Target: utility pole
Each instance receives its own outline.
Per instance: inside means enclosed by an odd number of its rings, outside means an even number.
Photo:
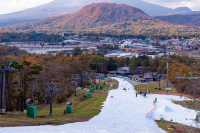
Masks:
[[[167,81],[166,86],[168,89],[169,85],[169,59],[168,55],[167,46],[165,46],[165,50],[166,62],[166,81],[167,79],[166,83]]]

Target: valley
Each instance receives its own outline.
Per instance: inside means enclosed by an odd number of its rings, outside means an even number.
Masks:
[[[163,1],[158,0],[154,1],[140,0],[74,0],[69,2],[68,0],[53,0],[46,4],[35,6],[31,5],[32,8],[26,8],[25,3],[18,12],[12,12],[11,9],[19,8],[23,1],[11,3],[12,0],[0,4],[4,4],[8,2],[9,8],[5,11],[10,11],[10,13],[0,15],[0,133],[35,133],[36,131],[40,133],[61,133],[65,132],[76,133],[165,133],[200,133],[200,84],[200,31],[199,14],[200,6],[193,1],[186,1],[176,2],[167,0]]]

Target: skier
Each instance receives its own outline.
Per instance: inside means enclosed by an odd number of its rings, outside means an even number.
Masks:
[[[157,97],[156,97],[153,102],[155,105],[157,102]]]
[[[147,96],[147,92],[145,92],[143,94],[145,98]]]

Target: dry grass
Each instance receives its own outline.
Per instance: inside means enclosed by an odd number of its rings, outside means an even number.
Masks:
[[[65,103],[61,104],[53,104],[53,116],[48,116],[49,109],[48,105],[41,105],[37,108],[39,109],[38,116],[36,119],[27,118],[25,114],[26,113],[19,113],[17,112],[14,114],[0,115],[0,127],[11,126],[25,126],[40,125],[44,125],[48,124],[57,125],[74,122],[78,122],[85,121],[91,118],[99,113],[102,107],[103,102],[105,101],[108,93],[108,90],[115,88],[117,88],[118,84],[118,82],[114,80],[111,80],[106,84],[110,86],[105,86],[104,90],[99,90],[95,91],[93,97],[82,101],[80,97],[74,97],[72,98],[73,104],[73,113],[64,115],[65,105],[66,107]],[[111,87],[110,83],[111,84],[113,85]]]
[[[176,89],[172,87],[171,86],[172,90],[168,91],[170,90],[167,91],[165,88],[166,84],[166,80],[165,82],[164,80],[160,82],[160,88],[159,86],[159,82],[153,82],[142,84],[136,85],[135,87],[138,92],[147,92],[145,91],[152,93],[157,93],[155,94],[160,93],[171,93],[169,94],[174,93],[176,93]]]
[[[200,129],[187,126],[175,123],[163,121],[156,121],[160,128],[164,129],[167,133],[200,133]]]
[[[200,111],[200,100],[187,100],[185,101],[174,101],[174,103],[181,105],[184,107],[191,109],[197,110]]]

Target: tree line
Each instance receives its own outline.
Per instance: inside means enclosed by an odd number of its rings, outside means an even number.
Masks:
[[[34,55],[24,54],[18,55],[8,54],[6,55],[0,56],[0,67],[3,67],[9,64],[16,70],[9,74],[9,87],[8,91],[9,97],[8,108],[10,111],[15,110],[19,110],[23,111],[25,102],[26,99],[31,97],[35,99],[39,104],[43,104],[47,102],[46,100],[47,86],[49,82],[54,82],[57,87],[56,93],[55,102],[61,103],[66,101],[68,97],[72,96],[75,92],[76,85],[72,84],[73,75],[78,75],[80,76],[86,73],[89,75],[86,81],[86,83],[88,79],[95,79],[95,74],[100,73],[107,74],[111,71],[116,71],[120,67],[129,66],[132,73],[133,74],[138,67],[145,67],[147,72],[157,72],[162,74],[166,74],[166,66],[167,58],[157,58],[153,59],[146,56],[129,58],[108,58],[101,55],[91,54],[76,54],[73,56],[67,56],[63,54],[59,54],[55,56],[51,55]],[[200,70],[199,65],[200,67],[199,61],[188,58],[177,57],[175,56],[168,59],[170,65],[169,70],[169,80],[177,86],[178,91],[189,94],[194,95],[200,95],[199,84],[196,84],[195,81],[178,81],[175,77],[180,75],[182,76],[199,74]],[[182,86],[184,83],[185,87]]]
[[[36,33],[38,32],[22,33],[17,33],[11,32],[13,33],[4,33],[0,35],[0,42],[45,42],[54,43],[61,42],[65,39],[62,36],[54,34]]]
[[[133,72],[136,66],[148,66],[153,63],[155,68],[150,68],[157,70],[157,66],[155,62],[146,57],[141,58],[137,59],[133,58],[134,59],[124,58],[107,58],[103,56],[99,55],[92,55],[84,54],[72,56],[67,56],[60,54],[55,56],[51,55],[32,55],[27,54],[23,55],[18,56],[12,55],[0,56],[0,67],[7,66],[5,65],[10,64],[16,71],[9,73],[9,87],[8,91],[9,99],[8,106],[10,111],[15,110],[24,110],[25,100],[31,97],[35,99],[39,103],[37,104],[42,104],[46,103],[46,99],[47,87],[48,83],[53,82],[55,83],[57,87],[55,101],[61,103],[66,101],[68,97],[72,96],[75,92],[76,85],[72,84],[72,79],[73,75],[81,75],[88,72],[89,79],[95,79],[95,73],[102,73],[106,74],[110,71],[116,71],[119,67],[130,66]]]
[[[25,102],[27,98],[32,98],[40,104],[46,103],[47,91],[47,87],[49,83],[53,82],[56,86],[56,91],[55,102],[61,103],[66,102],[67,98],[68,98],[74,94],[76,86],[72,83],[72,79],[73,75],[81,75],[88,72],[89,79],[95,79],[95,73],[106,73],[110,70],[115,70],[119,66],[125,64],[121,61],[118,61],[114,59],[109,59],[102,56],[94,55],[79,55],[71,57],[72,56],[59,55],[55,56],[49,55],[30,55],[25,55],[17,56],[13,55],[3,56],[0,57],[0,67],[2,68],[5,66],[10,65],[10,67],[15,68],[13,72],[9,73],[8,86],[9,84],[8,95],[8,110],[11,111],[16,110],[23,111],[25,107]]]

